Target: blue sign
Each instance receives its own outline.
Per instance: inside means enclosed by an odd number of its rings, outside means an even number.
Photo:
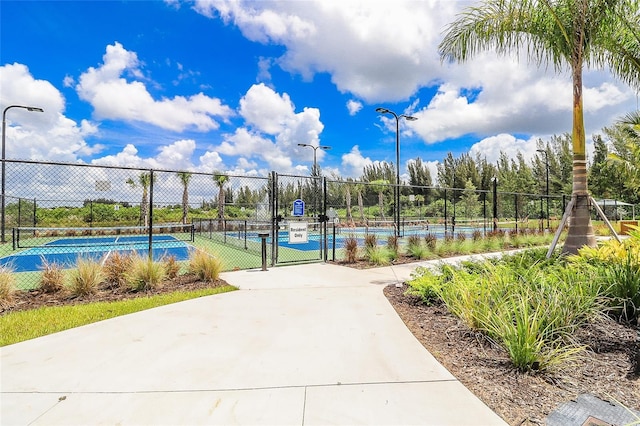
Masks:
[[[293,203],[293,216],[303,216],[304,214],[304,208],[305,204],[303,200],[299,199],[296,199]]]

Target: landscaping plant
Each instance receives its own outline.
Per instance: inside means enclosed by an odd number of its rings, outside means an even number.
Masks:
[[[107,256],[103,262],[103,271],[105,278],[105,280],[108,286],[117,288],[126,285],[126,274],[132,266],[133,256],[130,254],[123,254],[117,251],[113,251]]]
[[[344,246],[346,255],[346,259],[347,263],[354,263],[357,261],[358,253],[358,242],[356,238],[352,235],[347,237],[344,241]]]
[[[571,337],[577,328],[598,316],[602,309],[599,296],[599,285],[594,282],[592,271],[578,268],[565,268],[556,260],[543,259],[543,249],[480,262],[465,262],[460,266],[442,265],[435,273],[425,268],[418,269],[409,283],[408,293],[419,296],[425,303],[444,303],[450,312],[460,318],[472,329],[482,333],[505,349],[516,368],[523,371],[552,369],[559,367],[584,349],[573,344]]]
[[[102,267],[99,262],[91,258],[86,258],[78,257],[76,264],[76,269],[72,269],[68,275],[68,288],[72,296],[78,297],[90,295],[95,293],[104,279],[104,275],[102,271]]]
[[[64,271],[60,265],[54,262],[48,262],[43,257],[42,271],[38,288],[46,293],[55,293],[61,291],[64,287],[64,282],[65,276]]]
[[[129,270],[125,274],[125,280],[132,291],[143,291],[155,289],[159,287],[166,277],[165,267],[162,263],[154,262],[151,258],[138,255],[132,257]]]
[[[189,272],[194,274],[201,280],[213,282],[218,279],[223,268],[221,260],[217,257],[212,256],[201,250],[197,250],[192,253],[189,263]]]
[[[13,302],[16,291],[15,278],[13,271],[6,267],[0,267],[0,306],[4,307],[9,305]]]

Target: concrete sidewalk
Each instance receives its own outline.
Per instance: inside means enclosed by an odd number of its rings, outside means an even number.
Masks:
[[[0,417],[1,425],[83,425],[106,424],[138,425],[255,424],[286,425],[366,424],[387,425],[494,425],[506,424],[450,374],[413,338],[382,293],[385,285],[406,279],[416,265],[360,270],[327,264],[313,264],[273,268],[267,271],[241,271],[222,274],[225,280],[239,287],[239,291],[187,301],[96,323],[0,349],[1,386]]]

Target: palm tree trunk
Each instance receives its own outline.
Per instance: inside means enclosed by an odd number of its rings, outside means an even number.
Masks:
[[[225,197],[223,185],[221,185],[219,190],[218,199],[218,228],[219,230],[223,230],[224,228],[223,224],[224,220],[224,211]]]
[[[142,225],[146,227],[148,224],[148,191],[146,187],[143,187],[142,202],[141,201],[140,212],[141,216],[140,220]]]
[[[182,224],[187,224],[188,214],[188,192],[187,185],[184,186],[184,187],[182,199]]]
[[[352,224],[353,224],[353,220],[351,208],[351,191],[349,185],[347,184],[345,191],[346,211],[346,215],[347,223]]]
[[[596,240],[590,217],[590,201],[587,186],[586,146],[583,111],[582,86],[582,69],[579,65],[573,67],[573,92],[574,96],[573,113],[573,132],[572,136],[573,148],[573,187],[572,191],[573,207],[571,212],[568,235],[562,250],[563,254],[576,254],[579,248],[585,246],[596,246]]]

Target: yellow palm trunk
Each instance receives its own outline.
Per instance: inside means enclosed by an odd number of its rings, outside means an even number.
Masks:
[[[573,184],[572,195],[573,205],[570,217],[569,230],[567,238],[563,247],[563,253],[575,254],[584,245],[595,246],[596,242],[590,216],[590,201],[587,188],[586,143],[584,124],[582,90],[582,70],[580,66],[575,66],[573,73],[573,90],[574,94],[573,113],[573,130],[572,134],[573,154]]]

